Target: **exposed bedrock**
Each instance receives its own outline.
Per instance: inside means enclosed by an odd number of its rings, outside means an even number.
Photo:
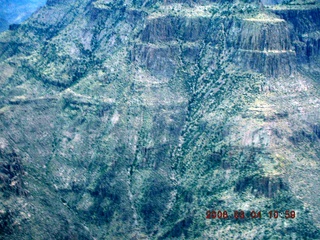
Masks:
[[[307,33],[308,32],[312,32],[316,30],[320,30],[320,8],[313,7],[315,8],[310,8],[302,9],[304,8],[296,9],[289,9],[273,10],[274,14],[275,13],[285,20],[289,22],[293,25],[295,31],[299,34]]]
[[[300,62],[309,62],[317,58],[320,51],[320,7],[311,7],[304,9],[291,9],[273,10],[273,12],[277,14],[291,25],[291,37],[293,41],[296,50],[297,56],[297,60]]]
[[[237,53],[235,60],[241,63],[241,66],[245,69],[252,69],[270,76],[274,77],[282,75],[290,75],[294,70],[294,57],[292,53],[280,53],[274,52],[276,53],[270,52],[272,53],[259,52],[241,51]]]
[[[197,17],[175,16],[161,16],[147,19],[146,27],[143,30],[140,36],[142,43],[140,42],[136,44],[131,53],[131,59],[138,62],[145,67],[154,75],[158,77],[164,77],[169,78],[173,77],[178,66],[183,63],[179,60],[182,59],[184,63],[189,62],[194,62],[194,58],[198,57],[204,42],[209,43],[216,43],[216,27],[211,26],[213,21],[208,17]]]
[[[290,34],[287,23],[280,19],[260,20],[262,19],[244,19],[240,27],[240,33],[236,36],[231,36],[228,40],[230,46],[234,45],[237,50],[233,61],[237,63],[246,70],[253,70],[274,77],[281,75],[289,75],[295,70],[295,52],[291,43]],[[239,37],[236,43],[233,42],[236,37]]]
[[[287,51],[292,49],[289,35],[289,31],[287,25],[284,21],[278,20],[270,20],[270,22],[265,22],[264,20],[254,19],[245,19],[242,24],[241,29],[239,45],[240,49],[246,50],[265,51]]]
[[[306,59],[311,60],[314,58],[317,58],[320,52],[320,31],[316,31],[318,32],[313,32],[309,34],[306,34],[302,36],[302,42],[305,44],[302,44],[302,48],[300,49],[301,53],[307,57]]]
[[[296,53],[290,37],[290,28],[285,20],[271,16],[263,16],[266,18],[250,18],[241,20],[236,18],[232,19],[228,18],[224,19],[220,18],[203,17],[167,16],[148,17],[145,29],[141,32],[141,40],[145,43],[153,43],[152,47],[142,47],[140,57],[150,71],[161,71],[166,70],[166,64],[168,67],[166,77],[172,76],[174,65],[170,63],[178,51],[172,52],[172,47],[164,47],[159,45],[162,43],[179,46],[178,44],[193,43],[199,47],[201,42],[210,43],[220,49],[222,44],[227,51],[231,52],[231,60],[236,64],[244,69],[266,74],[268,76],[276,77],[280,75],[289,76],[295,71]],[[227,32],[222,29],[232,29]]]
[[[287,188],[283,182],[284,181],[280,178],[273,178],[261,176],[257,177],[247,177],[243,179],[241,179],[237,182],[235,187],[235,191],[240,192],[244,191],[249,188],[254,195],[259,196],[263,195],[266,197],[275,197],[277,193],[281,190],[286,190]]]
[[[137,45],[132,53],[132,60],[137,61],[143,66],[147,68],[153,75],[160,77],[166,77],[168,78],[173,76],[175,72],[177,65],[177,58],[179,55],[179,50],[178,46],[166,46],[162,47],[143,45]]]
[[[304,31],[295,39],[293,25],[269,12],[257,9],[250,17],[241,13],[243,4],[236,5],[237,10],[227,4],[192,5],[164,2],[152,6],[155,1],[128,1],[85,0],[56,4],[59,0],[41,9],[25,24],[0,36],[0,158],[0,191],[9,197],[0,203],[0,239],[252,239],[256,238],[269,239],[320,239],[316,226],[319,222],[319,197],[307,193],[318,193],[320,144],[319,109],[320,104],[318,86],[301,75],[285,77],[295,71],[296,52],[294,40],[302,44],[316,45],[317,36]],[[271,210],[292,209],[301,212],[294,221],[271,221],[267,218],[256,221],[223,221],[217,222],[205,220],[205,212],[212,209],[232,211],[239,209],[266,212]],[[10,152],[11,147],[17,154]]]
[[[142,34],[142,41],[149,42],[170,41],[180,39],[184,41],[196,41],[200,39],[204,39],[208,37],[208,31],[210,23],[210,18],[201,17],[197,18],[178,17],[170,16],[161,17],[152,19],[148,21],[147,25]]]

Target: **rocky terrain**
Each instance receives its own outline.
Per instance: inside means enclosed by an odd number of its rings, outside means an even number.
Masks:
[[[320,117],[319,113],[320,81],[320,2],[286,2],[281,6],[277,2],[237,1],[121,0],[48,0],[45,6],[20,25],[15,25],[0,35],[0,239],[320,239],[320,168]],[[226,211],[231,215],[236,210],[262,212],[262,219],[206,219],[207,210]],[[295,211],[295,218],[269,218],[268,213],[270,211]]]

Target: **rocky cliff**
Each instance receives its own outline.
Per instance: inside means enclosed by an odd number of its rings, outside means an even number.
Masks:
[[[311,4],[263,6],[260,2],[224,1],[126,1],[79,0],[61,1],[52,0],[26,22],[4,33],[0,37],[0,185],[0,234],[3,239],[270,239],[319,239],[319,191],[320,124],[319,119],[319,4]],[[223,210],[232,215],[235,210],[263,212],[261,219],[206,219],[206,210]],[[295,211],[296,218],[270,219],[267,213],[276,210],[284,214],[286,210]]]

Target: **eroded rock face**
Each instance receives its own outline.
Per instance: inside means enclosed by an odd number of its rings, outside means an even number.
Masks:
[[[291,24],[292,32],[292,38],[294,42],[299,62],[310,62],[318,58],[319,54],[319,46],[320,36],[319,38],[320,21],[319,17],[320,12],[319,8],[314,7],[310,7],[306,9],[275,10],[273,11]]]
[[[312,10],[302,10],[305,6],[298,6],[292,18],[292,7],[282,6],[281,10],[271,6],[261,11],[259,3],[196,1],[189,2],[173,1],[86,1],[50,1],[27,22],[0,37],[0,94],[0,150],[7,153],[0,165],[0,196],[2,200],[0,207],[0,234],[3,239],[170,239],[283,238],[319,239],[319,199],[310,194],[319,192],[319,120],[318,65],[319,53],[317,40],[319,27],[305,11],[317,12],[319,8],[316,4]],[[265,217],[259,221],[223,220],[216,224],[205,219],[207,210],[244,211],[261,210],[266,217],[269,210],[296,211],[300,216],[292,220],[272,222]]]
[[[266,21],[267,16],[262,15],[261,19],[249,18],[243,20],[241,27],[239,41],[236,45],[238,49],[236,60],[244,69],[251,69],[265,74],[268,76],[289,76],[294,72],[295,68],[296,54],[292,45],[288,25],[283,19],[277,18],[271,18]]]

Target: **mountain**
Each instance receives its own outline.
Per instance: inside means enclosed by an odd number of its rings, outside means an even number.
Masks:
[[[8,29],[8,24],[17,24],[25,20],[34,12],[41,6],[42,6],[47,2],[44,0],[0,0],[0,28],[0,32],[4,31]],[[2,18],[4,21],[1,20]]]
[[[1,34],[0,43],[0,235],[4,239],[319,239],[320,215],[319,178],[320,136],[319,93],[320,61],[320,2],[285,2],[281,5],[276,2],[264,3],[256,1],[232,1],[128,0],[124,1],[84,0],[48,0],[46,4],[26,21]],[[242,210],[247,216],[242,218]]]

